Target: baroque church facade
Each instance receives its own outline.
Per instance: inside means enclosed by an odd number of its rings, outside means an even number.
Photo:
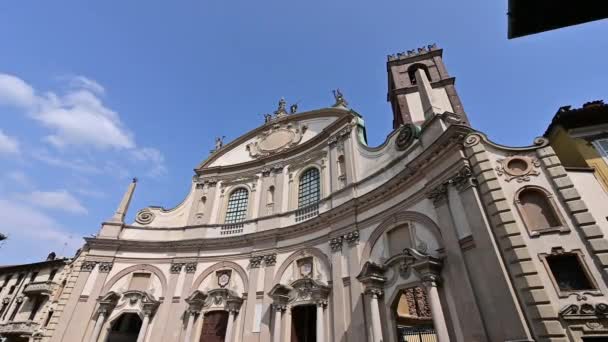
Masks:
[[[598,200],[593,175],[565,169],[546,139],[538,138],[528,147],[508,147],[497,144],[472,128],[442,58],[443,51],[434,45],[388,56],[388,100],[392,106],[394,130],[379,147],[367,146],[363,117],[352,109],[338,90],[332,107],[302,112],[280,100],[277,111],[260,126],[224,145],[220,139],[211,155],[196,167],[188,196],[175,208],[148,207],[139,210],[133,223],[124,220],[137,181],[131,183],[114,216],[102,224],[97,236],[85,238],[86,244],[73,261],[63,289],[46,326],[43,341],[131,342],[254,342],[543,341],[608,341],[606,269],[608,265],[608,227],[602,206],[586,204]],[[581,188],[572,179],[585,179]]]

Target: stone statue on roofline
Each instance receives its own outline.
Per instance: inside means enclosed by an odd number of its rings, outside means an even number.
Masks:
[[[334,103],[333,107],[342,107],[346,108],[348,106],[348,102],[345,99],[342,93],[339,89],[337,89],[332,91],[335,99],[335,105]]]

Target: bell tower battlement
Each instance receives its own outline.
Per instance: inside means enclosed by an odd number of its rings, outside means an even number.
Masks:
[[[442,59],[443,49],[437,47],[435,43],[424,47],[387,56],[388,88],[387,99],[391,104],[394,117],[393,122],[393,129],[403,124],[408,123],[420,124],[434,115],[448,111],[460,115],[464,123],[469,124],[459,97],[455,89],[455,78],[449,75]]]

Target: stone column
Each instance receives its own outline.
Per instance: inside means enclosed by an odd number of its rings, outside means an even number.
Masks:
[[[449,336],[447,327],[445,323],[445,319],[437,287],[438,276],[430,274],[425,274],[422,278],[423,283],[427,292],[428,297],[432,316],[433,324],[437,334],[438,342],[449,342]]]
[[[273,331],[273,342],[280,342],[281,340],[281,334],[282,318],[282,314],[285,309],[285,307],[286,306],[273,304],[273,306],[275,310],[275,315]]]
[[[324,301],[319,301],[317,302],[316,323],[316,341],[319,342],[324,342],[325,332],[324,323],[324,308],[328,302]]]
[[[144,318],[138,335],[137,342],[144,342],[147,332],[149,324],[150,316],[151,312],[147,311],[144,311]]]
[[[106,317],[106,312],[103,310],[101,310],[98,315],[94,328],[93,332],[91,336],[90,342],[97,342],[98,339]]]
[[[379,289],[367,289],[367,293],[370,295],[371,301],[370,309],[371,313],[371,318],[373,337],[373,342],[382,342],[383,340],[381,320],[380,314],[379,299],[383,292]]]
[[[232,342],[232,338],[234,334],[234,319],[236,311],[237,310],[230,309],[228,319],[226,333],[225,338],[225,342]]]
[[[194,323],[195,317],[195,312],[191,310],[189,310],[188,313],[188,318],[186,330],[184,340],[184,342],[191,342],[192,331]]]

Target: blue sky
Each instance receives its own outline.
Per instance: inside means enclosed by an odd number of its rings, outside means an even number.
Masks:
[[[340,87],[353,108],[365,117],[371,146],[380,144],[391,129],[391,112],[386,100],[386,55],[435,42],[444,49],[444,60],[450,73],[457,78],[457,88],[473,126],[502,144],[525,145],[541,134],[558,107],[568,104],[579,106],[588,100],[607,99],[608,22],[600,21],[509,41],[506,37],[506,1],[316,1],[106,1],[100,2],[26,0],[0,3],[0,41],[4,42],[0,55],[0,230],[11,237],[0,248],[0,264],[37,261],[53,250],[68,256],[81,244],[81,237],[96,233],[101,221],[111,216],[132,176],[140,179],[129,217],[145,205],[159,205],[169,208],[180,202],[187,192],[194,166],[208,155],[216,135],[225,135],[228,141],[264,122],[261,114],[273,111],[281,95],[290,103],[299,102],[301,111],[332,105],[331,90]]]

